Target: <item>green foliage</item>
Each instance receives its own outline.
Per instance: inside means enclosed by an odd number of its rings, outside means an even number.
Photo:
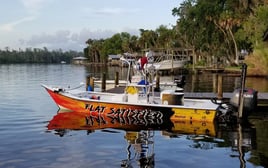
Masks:
[[[197,66],[205,66],[206,65],[206,61],[205,60],[201,60],[197,62],[196,65]]]
[[[227,0],[184,0],[179,7],[175,7],[172,11],[172,15],[178,18],[177,23],[174,27],[170,29],[163,25],[161,25],[155,30],[148,30],[140,29],[140,36],[131,36],[126,33],[117,34],[110,38],[103,40],[98,49],[98,55],[101,55],[101,59],[105,59],[110,54],[121,54],[125,52],[141,52],[142,49],[153,48],[166,48],[164,49],[180,47],[181,48],[193,49],[200,54],[197,55],[203,60],[201,64],[209,64],[219,60],[224,66],[233,65],[238,65],[239,50],[246,50],[249,52],[253,52],[254,47],[263,47],[262,36],[268,28],[268,11],[267,4],[257,0],[255,1]],[[87,51],[89,51],[93,48],[90,44]],[[96,52],[93,54],[88,54],[91,58]]]
[[[60,63],[61,61],[65,61],[66,63],[70,63],[73,57],[80,56],[83,54],[80,52],[72,51],[62,52],[61,50],[55,51],[48,51],[46,48],[42,49],[37,48],[31,49],[33,48],[27,48],[25,51],[21,50],[17,51],[15,50],[9,51],[9,50],[7,47],[6,50],[0,50],[0,64],[22,63]]]
[[[197,51],[200,51],[201,56],[204,55],[209,55],[205,57],[221,58],[221,60],[225,60],[226,63],[234,64],[238,64],[238,58],[239,54],[238,51],[245,49],[250,52],[252,52],[254,47],[258,46],[263,47],[262,36],[268,28],[267,2],[257,0],[253,1],[229,0],[186,0],[178,7],[173,9],[172,14],[178,17],[177,29],[180,33],[186,44]]]
[[[173,40],[175,37],[175,31],[171,30],[173,29],[168,29],[166,26],[162,25],[160,25],[159,28],[156,29],[157,36],[156,40],[156,44],[158,48],[170,48],[174,47],[174,44]]]
[[[84,49],[84,53],[86,57],[88,57],[91,62],[105,62],[109,54],[121,54],[127,52],[133,52],[138,50],[137,44],[138,38],[137,36],[131,36],[129,33],[125,32],[121,32],[123,33],[118,33],[109,38],[105,39],[96,40],[90,39],[85,42],[89,45]]]
[[[263,37],[264,33],[268,30],[268,6],[266,3],[265,5],[259,6],[254,9],[254,15],[250,15],[248,19],[248,20],[243,23],[243,29],[242,33],[240,32],[239,32],[241,36],[245,39],[249,40],[253,45],[255,47],[260,48],[264,47],[263,41]]]

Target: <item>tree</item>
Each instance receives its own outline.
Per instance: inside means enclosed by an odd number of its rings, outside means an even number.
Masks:
[[[172,29],[168,29],[167,26],[161,25],[156,29],[156,33],[158,34],[157,43],[157,45],[160,49],[162,47],[168,48],[172,48],[174,44],[173,43],[173,42],[175,38],[175,31]]]
[[[138,41],[139,47],[144,49],[149,48],[153,48],[158,46],[156,45],[157,43],[158,34],[152,30],[148,30],[140,29],[140,34],[141,34],[139,39]]]
[[[60,49],[55,51],[48,51],[45,47],[44,49],[36,48],[26,48],[24,52],[22,49],[19,49],[19,51],[14,50],[10,51],[1,51],[0,49],[0,64],[20,63],[59,63],[63,60],[67,62],[68,63],[70,63],[73,57],[77,55],[81,55],[82,53],[74,51],[68,51],[64,52]]]
[[[206,55],[210,55],[210,57],[206,57],[208,64],[211,60],[212,56],[219,55],[217,52],[219,49],[222,42],[222,38],[221,33],[215,31],[215,26],[213,22],[211,22],[211,16],[216,17],[218,14],[218,4],[213,0],[202,0],[196,1],[192,0],[188,0],[183,2],[179,8],[174,8],[172,12],[174,16],[178,16],[178,21],[176,27],[184,42],[185,43],[183,47],[188,48],[193,48],[196,52],[200,51],[199,53]]]
[[[253,5],[254,7],[253,1],[231,0],[188,0],[183,2],[179,8],[173,8],[173,15],[178,17],[178,22],[176,27],[182,36],[186,44],[192,46],[195,50],[199,50],[203,53],[208,53],[210,57],[219,58],[223,57],[228,60],[229,64],[238,64],[238,52],[242,46],[246,46],[247,42],[243,39],[237,39],[236,33],[242,28],[242,24],[250,13],[252,13]]]
[[[262,6],[258,6],[258,7],[254,9],[254,14],[250,15],[248,20],[247,21],[243,23],[243,28],[244,38],[250,40],[254,47],[263,47],[263,38],[266,31],[267,33],[268,29],[268,5],[266,4]]]
[[[122,54],[126,52],[135,52],[139,50],[138,43],[138,37],[136,36],[132,36],[128,33],[127,32],[124,32],[115,34],[111,37],[106,39],[98,40],[89,39],[85,42],[88,46],[84,49],[84,53],[86,57],[88,57],[91,62],[106,62],[108,55],[113,54]]]
[[[100,54],[102,47],[102,46],[104,42],[104,40],[103,39],[97,40],[89,39],[86,41],[87,47],[88,48],[83,50],[87,53],[84,53],[87,58],[88,58],[90,62],[100,62],[101,58],[101,52]]]

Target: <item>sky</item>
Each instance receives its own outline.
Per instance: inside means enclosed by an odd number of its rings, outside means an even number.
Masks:
[[[65,51],[73,50],[78,51],[82,51],[86,47],[85,40],[92,39],[108,38],[117,33],[127,32],[133,35],[140,35],[139,29],[156,30],[160,25],[164,25],[170,28],[171,26],[176,24],[177,17],[172,16],[172,9],[179,6],[183,0],[0,0],[0,49],[3,50],[7,49],[14,50],[29,48],[42,48],[46,47],[49,50],[54,50],[61,49]]]

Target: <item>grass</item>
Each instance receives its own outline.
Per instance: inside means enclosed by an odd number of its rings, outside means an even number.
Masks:
[[[264,48],[260,49],[255,49],[253,53],[246,57],[245,62],[248,66],[248,72],[247,70],[248,75],[257,76],[268,76],[268,48]]]

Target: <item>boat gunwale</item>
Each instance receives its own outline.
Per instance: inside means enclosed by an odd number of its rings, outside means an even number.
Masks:
[[[89,98],[76,96],[76,93],[72,93],[65,90],[54,93],[65,97],[73,99],[77,101],[92,102],[104,103],[113,104],[129,105],[138,106],[147,106],[162,107],[180,109],[191,109],[210,110],[217,110],[218,108],[217,104],[215,104],[215,107],[207,106],[209,107],[200,107],[201,103],[205,106],[208,105],[213,104],[213,102],[209,102],[211,101],[207,99],[203,100],[205,99],[198,100],[200,99],[184,99],[184,101],[190,101],[198,103],[201,102],[197,107],[195,106],[175,105],[161,104],[149,103],[137,102],[139,103],[132,102],[128,102],[118,101],[114,102],[114,103],[108,100],[104,100],[92,99]],[[119,96],[118,95],[122,96],[125,94],[123,93],[112,93],[102,92],[82,91],[79,93],[89,93],[92,95],[96,94],[97,95]],[[41,85],[45,88],[48,89],[53,92],[55,92],[56,91],[52,87],[45,85]],[[160,97],[153,97],[155,98],[159,98],[160,100]]]

